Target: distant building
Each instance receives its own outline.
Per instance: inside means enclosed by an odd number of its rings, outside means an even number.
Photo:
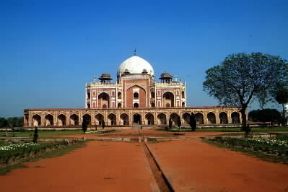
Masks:
[[[138,124],[146,126],[163,125],[167,125],[170,119],[176,125],[180,123],[185,126],[189,123],[190,114],[193,112],[199,125],[232,124],[240,124],[240,117],[239,108],[214,106],[202,107],[187,107],[186,84],[174,78],[172,74],[166,72],[161,74],[158,82],[155,78],[154,70],[151,64],[139,56],[133,55],[120,64],[117,73],[117,81],[113,83],[111,74],[103,73],[98,79],[86,84],[85,95],[85,108],[79,109],[67,108],[69,109],[60,109],[56,108],[48,109],[24,109],[24,127],[30,127],[37,126],[50,128],[65,127],[76,127],[81,125],[84,118],[89,121],[91,127],[104,124],[110,126],[131,126]]]
[[[117,73],[117,83],[111,83],[112,78],[110,74],[103,74],[99,77],[99,81],[86,84],[86,108],[96,109],[117,108],[143,108],[168,107],[166,108],[175,107],[186,107],[186,87],[183,82],[173,79],[172,75],[168,73],[162,73],[160,77],[160,82],[156,82],[154,79],[154,71],[151,65],[145,60],[138,56],[134,55],[123,62],[120,66]]]

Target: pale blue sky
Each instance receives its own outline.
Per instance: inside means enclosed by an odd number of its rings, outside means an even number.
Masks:
[[[65,1],[57,0],[1,0],[0,5],[0,86],[1,90],[0,99],[0,116],[18,116],[23,115],[23,108],[54,107],[84,107],[84,91],[85,83],[104,72],[111,73],[115,79],[117,69],[121,62],[131,55],[136,47],[138,55],[144,58],[152,64],[157,76],[163,71],[167,71],[187,82],[188,103],[193,106],[216,105],[217,101],[207,95],[203,90],[202,86],[205,76],[205,71],[209,68],[220,63],[228,55],[232,53],[257,51],[280,56],[288,60],[288,0],[282,0],[141,0],[89,0],[69,0]]]

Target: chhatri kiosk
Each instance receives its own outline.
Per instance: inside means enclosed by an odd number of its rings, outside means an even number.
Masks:
[[[150,126],[163,126],[167,125],[170,118],[175,125],[180,121],[183,126],[188,125],[190,114],[194,112],[198,126],[232,125],[241,123],[240,118],[239,108],[231,107],[214,106],[196,107],[187,107],[186,84],[174,78],[172,74],[168,73],[162,73],[157,81],[155,77],[154,70],[151,64],[144,59],[134,54],[120,64],[117,73],[117,81],[113,82],[111,75],[104,73],[97,80],[86,84],[85,95],[85,108],[56,108],[24,109],[24,127],[31,127],[38,126],[41,128],[67,128],[80,127],[84,118],[88,121],[91,128],[105,123],[106,126],[125,127],[131,127],[135,125]]]

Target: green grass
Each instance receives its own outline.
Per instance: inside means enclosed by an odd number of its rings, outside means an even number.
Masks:
[[[0,175],[4,175],[8,173],[14,169],[25,168],[27,167],[21,163],[13,165],[0,168]]]
[[[240,127],[207,127],[203,128],[196,128],[196,131],[199,132],[243,132]],[[288,132],[288,127],[252,127],[251,130],[252,134],[254,132],[263,132],[267,133],[272,132]],[[177,127],[172,127],[174,128],[168,130],[166,131],[173,132],[191,132],[191,128],[185,127],[181,127],[181,129],[180,129]]]
[[[81,134],[83,133],[82,130],[38,130],[39,137],[49,137],[53,136],[70,135]],[[32,137],[34,131],[32,130],[23,130],[25,131],[20,131],[8,132],[7,136],[12,137]],[[6,134],[5,132],[1,132],[1,136],[6,136]]]
[[[213,144],[219,147],[228,148],[232,150],[241,152],[266,160],[275,162],[279,162],[287,164],[288,162],[288,149],[286,144],[286,146],[281,142],[286,142],[287,144],[287,139],[288,139],[287,135],[280,135],[275,138],[271,140],[271,139],[256,138],[256,139],[243,138],[227,137],[220,137],[220,136],[209,138],[201,138],[206,142],[212,144]]]
[[[10,165],[3,167],[0,168],[0,175],[4,175],[11,171],[11,170],[19,168],[25,168],[25,164],[24,166],[23,163],[31,161],[36,161],[40,159],[58,157],[56,156],[61,156],[79,148],[85,146],[86,142],[82,141],[80,142],[78,142],[71,145],[63,146],[60,148],[55,149],[50,151],[42,152],[39,153],[32,157],[26,158],[22,160],[15,164]]]

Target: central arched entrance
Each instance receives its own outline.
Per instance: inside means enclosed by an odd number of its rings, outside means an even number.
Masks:
[[[139,114],[134,114],[133,117],[133,124],[136,124],[141,125],[141,115]]]
[[[173,93],[169,92],[165,92],[163,95],[163,106],[166,107],[174,107],[174,97]]]
[[[108,94],[104,92],[103,91],[100,95],[99,93],[98,100],[98,107],[101,108],[109,108],[110,106],[110,98]]]

